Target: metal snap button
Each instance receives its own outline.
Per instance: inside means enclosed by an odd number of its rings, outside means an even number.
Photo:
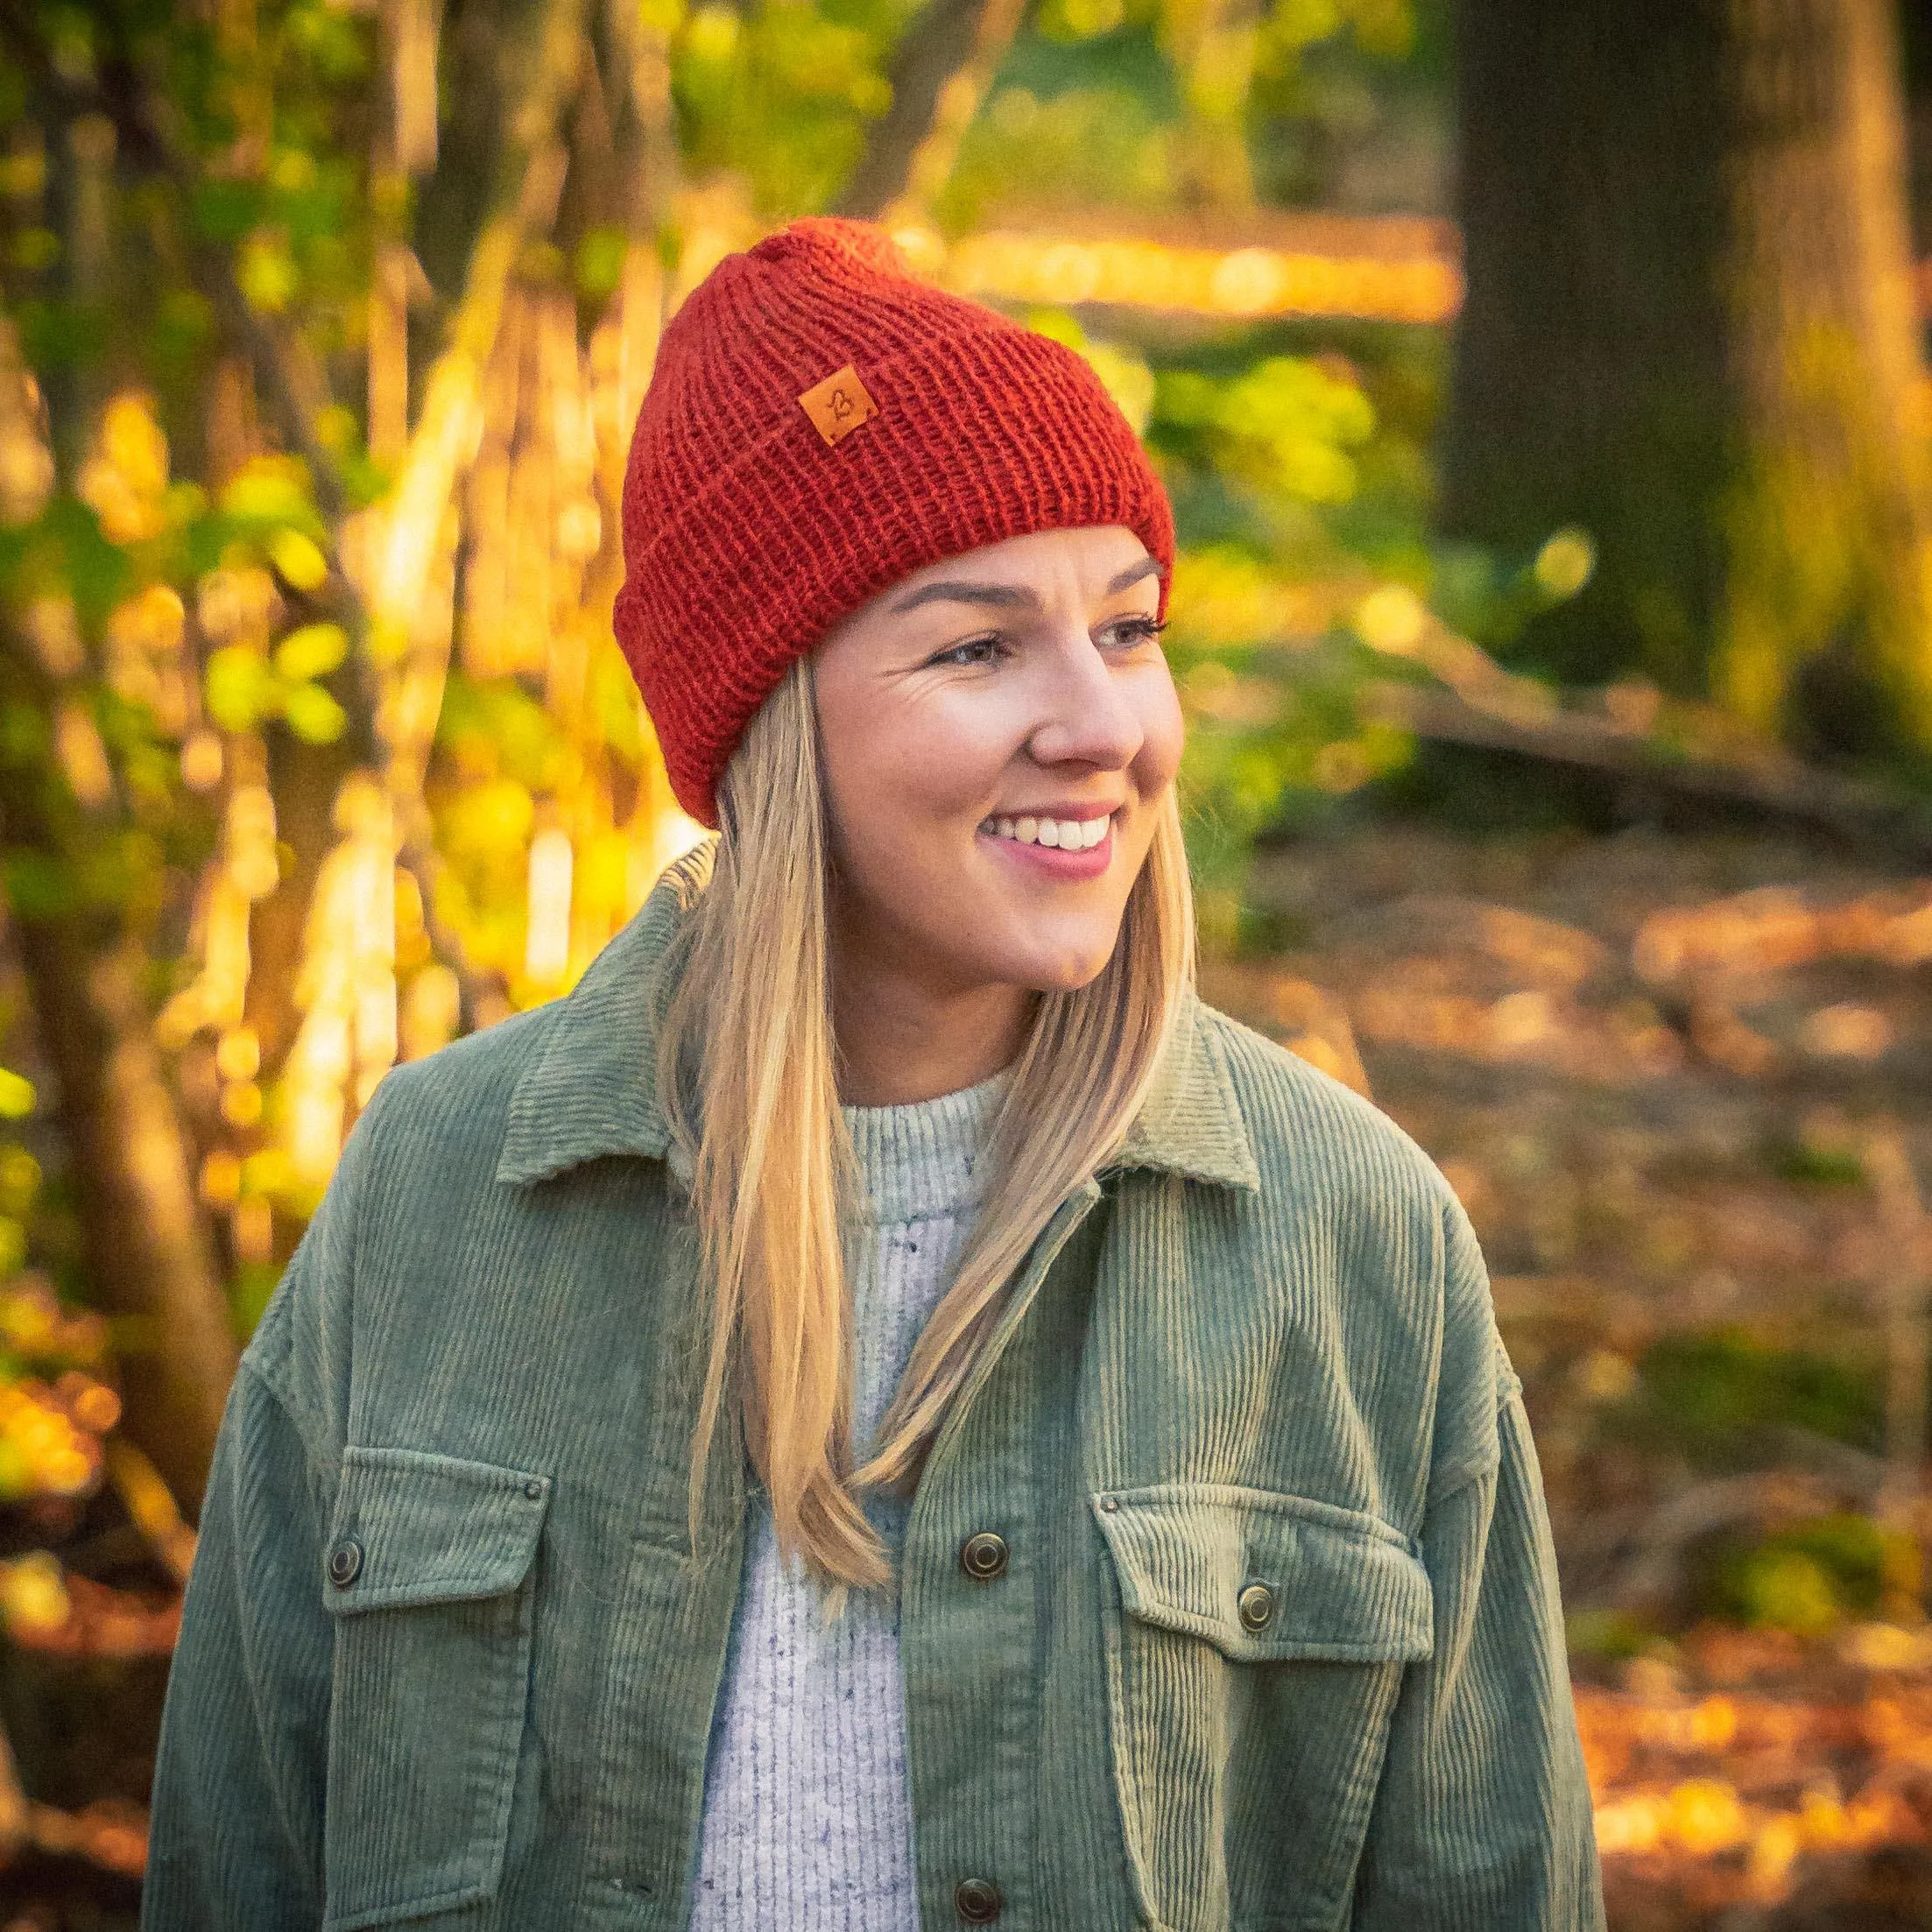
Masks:
[[[990,1879],[976,1878],[963,1880],[955,1888],[955,1907],[961,1919],[968,1924],[983,1925],[993,1923],[999,1917],[1004,1898],[998,1886]]]
[[[1243,1627],[1252,1632],[1258,1632],[1266,1627],[1272,1619],[1275,1605],[1273,1593],[1266,1584],[1254,1581],[1241,1590],[1237,1601],[1237,1613]]]
[[[544,1486],[540,1480],[532,1479],[526,1482],[524,1486],[524,1494],[529,1500],[539,1500],[543,1497]]]
[[[961,1565],[966,1575],[977,1581],[995,1580],[1005,1573],[1009,1561],[1008,1547],[1002,1537],[992,1532],[981,1532],[969,1537],[961,1548]]]
[[[348,1538],[331,1551],[328,1560],[328,1576],[332,1586],[339,1590],[347,1590],[357,1580],[363,1564],[364,1554],[359,1541]]]

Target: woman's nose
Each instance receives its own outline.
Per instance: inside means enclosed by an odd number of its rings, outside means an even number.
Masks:
[[[1032,756],[1041,765],[1079,763],[1102,769],[1120,770],[1132,764],[1145,740],[1145,728],[1125,688],[1102,652],[1082,631],[1054,654],[1052,673],[1044,688],[1041,716],[1028,742]]]

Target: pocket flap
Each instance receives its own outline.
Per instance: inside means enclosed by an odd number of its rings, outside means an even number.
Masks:
[[[1125,1610],[1144,1622],[1205,1639],[1232,1661],[1413,1661],[1429,1657],[1434,1644],[1431,1581],[1410,1540],[1374,1517],[1299,1496],[1223,1485],[1174,1484],[1099,1494],[1093,1498],[1095,1515],[1116,1566]],[[1241,1617],[1242,1593],[1256,1583],[1266,1587],[1266,1617],[1256,1629]]]
[[[331,1611],[342,1616],[398,1606],[489,1598],[519,1587],[533,1562],[553,1484],[547,1476],[412,1450],[350,1446],[346,1449],[328,1546],[323,1552],[325,1602]]]

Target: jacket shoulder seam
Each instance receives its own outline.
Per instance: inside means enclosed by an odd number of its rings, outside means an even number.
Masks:
[[[1237,1095],[1270,1079],[1280,1083],[1277,1089],[1310,1096],[1318,1103],[1329,1105],[1350,1122],[1402,1151],[1402,1169],[1418,1190],[1410,1202],[1425,1211],[1443,1207],[1455,1197],[1435,1161],[1406,1129],[1372,1100],[1294,1053],[1280,1042],[1203,1002],[1203,1012],[1213,1025],[1216,1048]],[[1266,1072],[1251,1071],[1241,1066],[1242,1048],[1264,1064]]]
[[[299,1405],[272,1365],[251,1354],[244,1354],[235,1378],[239,1386],[244,1379],[276,1407],[300,1445],[312,1480],[322,1477],[333,1470],[336,1460],[325,1445],[317,1442],[311,1428],[306,1425]]]

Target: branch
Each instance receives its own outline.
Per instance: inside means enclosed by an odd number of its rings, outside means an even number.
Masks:
[[[131,1522],[153,1554],[180,1585],[186,1586],[196,1547],[196,1535],[183,1520],[167,1484],[145,1455],[123,1435],[112,1439],[106,1447],[108,1475]]]
[[[1668,1500],[1651,1512],[1632,1547],[1617,1566],[1618,1576],[1608,1597],[1617,1607],[1637,1611],[1670,1603],[1682,1590],[1687,1557],[1696,1545],[1724,1530],[1788,1515],[1806,1516],[1823,1513],[1835,1498],[1830,1484],[1791,1473],[1763,1472],[1705,1479]]]
[[[1758,768],[1683,757],[1645,736],[1576,713],[1556,712],[1541,720],[1502,717],[1447,691],[1391,683],[1372,693],[1372,708],[1382,718],[1428,741],[1458,744],[1598,772],[1698,802],[1747,807],[1773,816],[1818,828],[1854,843],[1879,846],[1921,863],[1932,857],[1932,817],[1920,800],[1905,794],[1788,761]]]
[[[1883,1309],[1887,1364],[1886,1412],[1886,1471],[1877,1512],[1896,1529],[1915,1527],[1922,1482],[1928,1387],[1928,1336],[1924,1271],[1927,1255],[1927,1214],[1906,1138],[1895,1124],[1880,1124],[1867,1135],[1864,1164],[1873,1194],[1888,1258],[1883,1285]]]
[[[836,205],[836,213],[876,220],[917,184],[929,192],[943,183],[960,137],[1020,25],[1027,0],[929,0],[896,48],[890,71],[892,102],[871,130],[867,145]],[[922,154],[929,141],[943,143],[943,152]]]
[[[10,1861],[32,1837],[32,1809],[21,1780],[16,1754],[4,1726],[0,1726],[0,1866]]]

